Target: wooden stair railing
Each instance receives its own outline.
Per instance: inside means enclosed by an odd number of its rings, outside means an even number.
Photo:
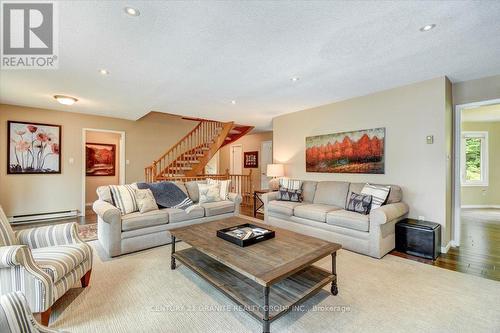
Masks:
[[[222,122],[210,120],[198,119],[199,123],[188,133],[158,159],[153,161],[152,165],[145,168],[145,177],[146,181],[151,182],[162,180],[169,178],[187,176],[194,176],[203,173],[204,167],[213,156],[225,142],[225,139],[235,124],[232,122]]]

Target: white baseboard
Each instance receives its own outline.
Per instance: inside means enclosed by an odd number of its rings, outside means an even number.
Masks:
[[[442,247],[444,246],[441,246],[441,253],[447,253],[451,245],[451,242],[448,242],[446,246]]]
[[[464,209],[484,208],[491,208],[500,209],[500,205],[461,205],[461,208]]]

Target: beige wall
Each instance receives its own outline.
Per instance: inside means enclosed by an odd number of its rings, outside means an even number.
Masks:
[[[259,151],[259,168],[246,169],[242,167],[243,172],[246,174],[252,169],[252,184],[254,189],[260,189],[261,175],[261,155],[261,143],[264,141],[269,141],[273,139],[273,132],[263,132],[259,133],[249,134],[244,136],[232,144],[241,144],[243,152],[255,151]],[[224,173],[226,169],[230,169],[230,148],[231,144],[224,146],[220,151],[220,172]]]
[[[462,186],[461,197],[462,206],[473,205],[493,205],[500,206],[500,122],[464,122],[462,125],[462,131],[488,131],[489,169],[489,186]]]
[[[144,180],[144,168],[187,133],[197,124],[191,121],[183,120],[179,117],[158,113],[151,113],[137,121],[133,121],[59,111],[54,111],[1,104],[0,110],[0,203],[8,216],[76,209],[80,210],[82,203],[82,176],[84,159],[82,155],[82,128],[115,130],[126,132],[126,159],[131,162],[126,167],[126,183]],[[62,125],[62,173],[58,175],[6,175],[7,137],[7,120],[13,120],[37,122]],[[74,158],[74,163],[70,163],[70,158]]]
[[[424,216],[428,220],[437,222],[443,225],[443,244],[448,244],[450,232],[451,199],[446,192],[451,190],[451,165],[449,159],[451,151],[451,86],[445,77],[435,79],[319,107],[276,117],[273,121],[274,160],[278,163],[285,163],[287,176],[303,179],[318,180],[340,180],[358,182],[369,182],[400,185],[403,189],[404,199],[410,206],[410,217]],[[307,136],[372,128],[386,127],[385,160],[385,175],[309,173],[305,172],[305,140]],[[434,135],[434,144],[426,144],[426,135]]]
[[[457,105],[483,101],[488,100],[496,99],[500,98],[500,75],[493,76],[479,79],[466,81],[453,84],[453,104]]]
[[[119,184],[120,160],[120,142],[121,134],[110,132],[86,131],[86,142],[90,143],[111,144],[115,144],[115,176],[85,176],[85,202],[89,204],[93,203],[97,198],[96,190],[98,186],[109,185],[115,185]]]

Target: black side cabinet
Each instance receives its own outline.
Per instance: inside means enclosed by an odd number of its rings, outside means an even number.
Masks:
[[[437,223],[412,219],[406,219],[396,223],[395,227],[396,247],[397,251],[429,259],[435,260],[440,255],[441,233],[441,225]]]

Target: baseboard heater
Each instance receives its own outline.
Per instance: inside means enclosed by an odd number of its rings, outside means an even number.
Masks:
[[[69,218],[73,218],[78,216],[78,210],[68,210],[64,211],[52,212],[44,213],[30,214],[20,215],[16,215],[9,218],[9,222],[12,224],[19,224],[24,223],[39,222],[48,220],[52,220]]]

